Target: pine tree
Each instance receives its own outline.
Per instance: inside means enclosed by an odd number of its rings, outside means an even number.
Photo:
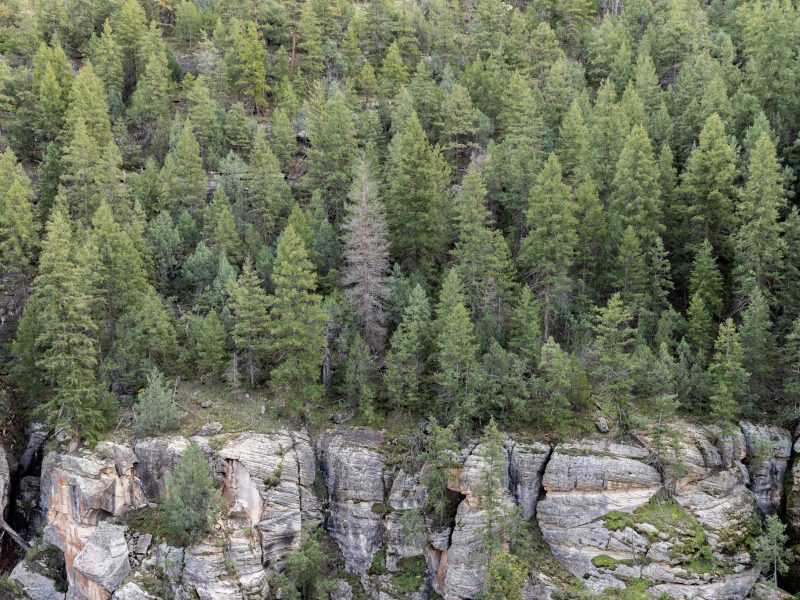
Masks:
[[[785,247],[782,237],[783,226],[780,220],[780,213],[785,204],[780,168],[776,155],[775,147],[767,134],[762,133],[753,150],[748,168],[748,176],[737,207],[738,218],[741,223],[735,238],[736,252],[736,274],[741,296],[751,295],[753,288],[760,288],[772,301],[773,291],[778,287]]]
[[[266,94],[270,90],[267,83],[266,62],[266,49],[255,23],[251,21],[244,22],[234,18],[230,24],[230,44],[225,59],[228,70],[228,76],[232,86],[239,92],[240,96],[247,98],[255,109],[265,106],[267,102]]]
[[[355,126],[344,96],[340,91],[336,90],[323,102],[321,97],[316,98],[312,108],[312,114],[307,127],[309,141],[311,145],[307,152],[308,184],[310,188],[321,192],[325,201],[327,213],[331,221],[337,224],[343,215],[345,202],[352,179],[352,174],[357,147],[355,136]],[[321,87],[317,92],[320,96],[324,93]]]
[[[380,69],[379,76],[379,82],[380,96],[383,103],[389,103],[406,84],[408,81],[408,71],[401,55],[399,47],[396,41],[389,46]]]
[[[122,50],[115,37],[109,19],[104,22],[101,36],[92,40],[90,55],[97,75],[104,85],[109,112],[112,118],[121,115],[124,109],[123,97],[124,75],[124,68]]]
[[[789,333],[786,337],[786,342],[781,356],[782,360],[784,380],[783,385],[784,393],[789,401],[793,404],[788,408],[796,414],[800,406],[800,316],[794,322]]]
[[[108,115],[108,107],[103,83],[96,75],[91,63],[87,62],[81,69],[75,77],[70,91],[70,103],[65,115],[65,138],[74,139],[74,130],[78,120],[82,120],[90,137],[98,147],[105,148],[114,142]]]
[[[749,373],[742,367],[743,357],[743,352],[738,333],[732,319],[728,319],[720,325],[719,333],[715,342],[715,352],[709,370],[713,380],[713,390],[710,400],[710,416],[716,423],[728,423],[735,422],[742,409],[742,403],[746,394],[746,386],[749,379]]]
[[[716,328],[711,311],[706,303],[704,295],[698,291],[692,295],[687,312],[687,323],[686,340],[690,347],[701,359],[704,362],[711,348],[715,334]]]
[[[434,416],[429,416],[426,429],[427,434],[424,440],[424,451],[423,456],[427,469],[423,470],[423,478],[428,491],[426,502],[427,511],[442,521],[446,518],[450,502],[448,498],[448,490],[453,474],[453,470],[457,465],[456,458],[460,449],[455,439],[454,426],[441,427]]]
[[[616,267],[613,279],[613,285],[614,291],[618,292],[623,303],[637,317],[646,304],[646,294],[648,270],[642,245],[638,235],[632,226],[628,226],[623,232],[616,259]]]
[[[424,377],[429,350],[431,318],[429,301],[422,287],[418,284],[412,291],[400,324],[392,335],[390,349],[386,358],[386,372],[384,379],[391,404],[405,410],[419,411],[423,410],[426,391]]]
[[[271,138],[272,146],[276,149],[275,153],[280,163],[280,169],[289,172],[294,164],[294,158],[297,151],[297,136],[294,125],[291,120],[285,109],[279,107],[272,114]]]
[[[467,89],[460,85],[456,84],[449,95],[443,99],[441,109],[443,123],[442,130],[443,151],[448,155],[458,171],[462,171],[468,162],[471,154],[478,147],[477,138],[479,113],[473,104]]]
[[[694,258],[689,283],[689,293],[691,298],[697,293],[710,314],[718,318],[722,316],[723,300],[723,281],[717,265],[712,246],[708,240],[703,240]]]
[[[597,188],[591,176],[587,174],[580,183],[576,191],[577,219],[577,236],[578,242],[576,247],[575,262],[581,286],[586,290],[596,294],[599,290],[599,286],[592,281],[602,263],[607,243],[607,224],[604,206],[600,201]]]
[[[297,27],[298,48],[303,54],[300,60],[300,73],[309,83],[318,78],[323,71],[325,57],[321,42],[322,38],[321,28],[311,0],[305,0],[302,5]]]
[[[232,208],[225,192],[224,187],[218,186],[215,191],[211,203],[204,208],[204,226],[203,231],[204,237],[218,253],[223,253],[238,263],[241,256],[241,240],[237,231]]]
[[[359,415],[369,423],[376,421],[375,402],[377,394],[376,383],[378,372],[377,366],[373,360],[371,351],[361,335],[355,334],[347,350],[347,359],[344,370],[344,386],[350,403],[357,411]]]
[[[200,153],[200,147],[193,133],[191,121],[187,119],[184,122],[176,143],[167,156],[161,172],[161,200],[163,207],[175,212],[180,207],[186,207],[190,209],[196,209],[205,205],[207,189],[207,178],[203,168]]]
[[[543,404],[537,408],[537,413],[547,426],[557,429],[562,428],[567,424],[573,416],[570,394],[573,383],[572,377],[571,358],[551,336],[542,346],[539,368],[542,378],[542,386],[545,396]]]
[[[267,346],[267,337],[272,325],[267,314],[267,299],[260,282],[248,257],[245,261],[240,277],[235,281],[229,281],[226,290],[229,299],[228,304],[234,317],[232,336],[237,351],[244,355],[244,362],[250,382],[251,387],[255,387],[258,371],[263,361]]]
[[[365,341],[373,352],[380,352],[385,341],[386,302],[388,298],[389,245],[386,219],[383,208],[377,197],[377,187],[366,163],[362,161],[357,168],[354,182],[349,196],[350,202],[346,208],[347,218],[343,225],[345,262],[341,284],[345,286]]]
[[[316,281],[313,268],[302,240],[290,224],[278,239],[276,257],[272,274],[275,291],[268,299],[270,307],[270,328],[271,348],[278,361],[271,374],[271,385],[279,397],[286,401],[290,410],[302,410],[305,403],[313,403],[321,397],[322,387],[319,383],[325,340],[323,334],[326,318],[321,302],[321,297],[315,293]]]
[[[540,309],[529,287],[525,284],[521,289],[513,311],[511,322],[511,333],[509,341],[509,347],[525,360],[530,370],[538,364],[541,341]]]
[[[736,172],[734,151],[725,137],[725,128],[718,114],[713,114],[707,121],[700,135],[698,144],[689,157],[682,178],[679,192],[685,204],[682,230],[678,243],[684,248],[683,252],[696,247],[704,240],[708,240],[718,257],[726,263],[731,257],[731,247],[729,236],[733,231],[735,220],[733,205],[736,194],[734,183]]]
[[[3,272],[25,278],[31,274],[38,242],[37,228],[34,220],[31,200],[33,196],[30,180],[20,168],[11,149],[6,149],[0,157],[0,189],[5,190],[0,192],[0,268]]]
[[[57,206],[51,214],[43,244],[38,273],[33,286],[33,293],[27,304],[20,327],[20,332],[31,332],[37,377],[43,382],[45,391],[36,410],[52,427],[66,430],[70,434],[93,442],[107,424],[107,416],[102,409],[103,393],[97,381],[98,352],[93,314],[92,278],[85,250],[75,240],[70,220],[62,206]],[[16,345],[16,356],[20,358],[21,347]]]
[[[599,388],[599,395],[611,404],[610,408],[616,411],[618,423],[622,430],[626,430],[630,423],[630,404],[633,387],[633,372],[635,368],[633,350],[636,329],[631,326],[632,316],[623,303],[619,294],[613,294],[604,308],[598,309],[593,327],[595,352],[592,373]]]
[[[580,181],[588,169],[590,159],[589,130],[584,115],[584,110],[580,99],[576,98],[572,102],[561,123],[557,143],[557,154],[562,164],[567,178],[574,184]]]
[[[227,354],[225,348],[225,330],[216,312],[212,310],[207,315],[197,322],[194,337],[195,364],[201,379],[207,376],[214,378],[221,376],[224,372],[227,362]]]
[[[448,216],[446,205],[446,194],[449,181],[449,170],[438,148],[430,146],[416,116],[412,115],[404,129],[396,134],[390,145],[383,197],[387,210],[387,215],[394,258],[409,269],[419,269],[427,278],[432,278],[437,257],[441,255]]]
[[[438,390],[438,414],[447,422],[456,421],[466,426],[476,409],[475,385],[478,374],[477,347],[473,327],[465,303],[462,284],[455,269],[450,269],[445,277],[436,309],[436,318],[433,324],[435,335],[433,360],[435,364],[433,378]]]
[[[487,192],[477,167],[472,162],[462,182],[456,212],[456,243],[451,253],[455,267],[465,288],[465,296],[473,319],[478,319],[487,314],[498,321],[502,321],[514,290],[514,270],[507,243],[501,232],[490,227],[490,216],[485,205]]]
[[[172,393],[163,375],[158,370],[153,370],[148,374],[145,388],[139,392],[134,412],[134,432],[139,437],[157,436],[176,428],[181,418],[172,397]]]
[[[161,47],[156,47],[146,57],[145,66],[142,74],[138,77],[135,90],[132,96],[129,111],[129,116],[142,127],[165,127],[170,109],[170,100],[173,91],[165,53]]]
[[[757,287],[752,290],[748,303],[743,311],[739,335],[743,351],[742,360],[742,367],[751,374],[749,382],[751,391],[755,398],[762,401],[772,397],[772,380],[775,370],[777,345],[772,330],[772,320],[768,303],[765,294]]]
[[[264,243],[270,243],[274,238],[288,215],[292,201],[290,189],[281,170],[277,159],[263,133],[259,132],[256,136],[252,151],[250,164],[247,174],[247,188],[249,205],[256,218],[256,225]]]
[[[543,318],[543,334],[545,338],[551,336],[556,314],[565,314],[572,285],[571,269],[574,263],[575,248],[578,242],[575,204],[570,189],[563,183],[560,163],[555,155],[551,154],[538,177],[530,196],[526,219],[530,231],[523,241],[518,260],[541,303]]]
[[[653,154],[650,141],[644,128],[638,125],[632,128],[618,161],[612,187],[611,199],[609,205],[609,234],[613,242],[619,243],[626,228],[632,225],[643,244],[645,250],[650,249],[664,230],[658,167]]]
[[[218,500],[214,482],[207,462],[200,448],[195,443],[191,443],[172,472],[167,474],[166,479],[167,494],[162,503],[162,508],[165,532],[180,545],[187,546],[197,542],[210,532],[216,517]]]

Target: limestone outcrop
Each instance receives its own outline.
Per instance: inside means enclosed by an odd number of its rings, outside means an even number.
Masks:
[[[784,495],[784,481],[792,451],[792,438],[788,430],[779,427],[763,425],[757,425],[747,422],[741,422],[741,429],[744,437],[746,456],[746,462],[750,478],[750,486],[755,496],[759,510],[765,514],[772,514],[780,510]]]
[[[120,585],[131,570],[125,534],[125,528],[105,521],[99,523],[94,529],[74,561],[71,585],[71,593],[73,597],[91,600],[107,600]]]
[[[137,474],[147,498],[152,501],[162,497],[166,490],[165,481],[166,474],[171,471],[180,460],[191,442],[187,438],[180,436],[165,436],[143,439],[136,442],[133,449],[138,463]]]

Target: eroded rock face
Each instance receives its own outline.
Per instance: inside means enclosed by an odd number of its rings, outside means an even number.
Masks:
[[[116,591],[112,596],[112,600],[154,600],[153,596],[145,592],[140,586],[133,582],[129,582]]]
[[[51,453],[44,458],[42,468],[40,505],[48,521],[43,536],[46,543],[52,543],[62,550],[65,559],[67,578],[71,586],[75,580],[74,563],[98,525],[111,517],[120,517],[145,503],[145,498],[135,473],[136,457],[130,448],[109,442],[102,442],[93,451],[85,450],[65,454]]]
[[[546,467],[543,479],[545,498],[538,503],[536,514],[541,531],[556,557],[572,574],[581,579],[592,589],[601,590],[610,587],[623,587],[623,582],[615,578],[607,569],[598,568],[591,560],[603,554],[615,561],[633,560],[644,553],[646,538],[632,528],[626,527],[616,530],[608,527],[604,519],[610,512],[629,514],[648,503],[661,488],[661,477],[657,470],[645,462],[650,453],[644,448],[605,441],[583,441],[556,446]]]
[[[264,563],[269,564],[280,560],[288,552],[297,548],[303,519],[319,517],[319,504],[311,489],[316,473],[314,454],[307,436],[302,433],[281,431],[274,434],[245,434],[226,444],[220,452],[221,469],[224,475],[223,496],[230,516],[245,521],[260,532]]]
[[[329,495],[326,528],[341,550],[344,557],[346,570],[361,575],[367,570],[381,544],[382,506],[384,499],[384,459],[381,449],[383,433],[369,428],[349,428],[341,427],[324,432],[316,442],[316,452]]]
[[[15,566],[10,575],[10,579],[22,586],[31,600],[64,600],[66,595],[65,592],[56,590],[56,582],[52,579],[38,572],[36,568],[28,560],[23,560]]]
[[[165,480],[166,474],[170,472],[180,460],[191,442],[187,438],[180,436],[162,436],[164,437],[148,438],[137,441],[134,447],[134,453],[138,462],[137,473],[147,498],[152,501],[161,497],[166,492]]]
[[[74,561],[70,592],[74,597],[89,600],[107,600],[130,572],[130,565],[124,527],[101,521],[94,529]]]
[[[750,486],[755,496],[759,510],[764,514],[772,514],[780,509],[784,492],[784,480],[792,450],[792,440],[789,431],[778,427],[763,425],[757,425],[747,422],[742,422],[741,427],[745,444],[747,468],[750,476]]]
[[[536,506],[541,489],[542,478],[544,474],[545,467],[550,457],[552,448],[548,445],[540,443],[525,444],[511,440],[506,445],[509,455],[509,474],[513,494],[520,507],[523,519],[529,519],[535,514]]]

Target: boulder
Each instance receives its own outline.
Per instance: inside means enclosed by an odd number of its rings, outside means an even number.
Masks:
[[[170,472],[180,460],[190,443],[187,438],[180,436],[165,436],[138,440],[134,446],[134,453],[138,460],[137,473],[147,498],[152,501],[161,497],[166,492],[165,481],[166,474]]]
[[[340,427],[323,432],[316,444],[316,453],[328,491],[328,515],[326,521],[326,528],[341,550],[347,571],[358,574],[364,574],[381,544],[382,514],[384,510],[384,457],[382,453],[383,433],[372,429],[356,427]]]
[[[130,448],[103,441],[91,451],[85,449],[70,453],[50,453],[44,458],[42,468],[40,506],[48,521],[42,536],[44,541],[60,548],[64,554],[68,582],[72,585],[76,557],[80,554],[98,524],[112,517],[122,517],[130,511],[143,505],[145,498],[135,472],[136,458]]]
[[[222,493],[230,517],[242,520],[256,529],[259,534],[264,565],[280,561],[286,553],[297,548],[303,519],[319,517],[318,502],[311,489],[317,471],[314,456],[307,434],[282,430],[273,434],[244,434],[226,444],[219,453],[221,471],[224,479]]]
[[[746,463],[749,475],[751,489],[754,493],[759,510],[764,514],[772,514],[780,509],[784,492],[784,481],[792,449],[792,442],[791,435],[788,430],[779,427],[764,425],[756,425],[743,421],[740,425],[744,437],[746,456]]]
[[[129,582],[117,590],[112,596],[112,600],[155,600],[155,597],[145,592],[140,586],[133,582]]]
[[[93,600],[107,600],[130,572],[130,565],[124,527],[101,521],[96,527],[75,559],[73,566],[74,571],[71,583],[71,592],[75,597]]]
[[[541,489],[542,478],[552,450],[549,445],[539,443],[525,444],[511,440],[507,444],[507,449],[509,453],[509,475],[513,494],[520,507],[522,516],[526,520],[531,518],[535,513],[536,507]]]
[[[25,559],[16,565],[9,576],[11,580],[18,583],[25,591],[32,600],[64,600],[66,595],[64,591],[58,591],[55,580],[40,573],[36,566]]]

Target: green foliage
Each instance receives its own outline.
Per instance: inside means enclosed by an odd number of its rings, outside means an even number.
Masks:
[[[764,572],[769,573],[771,570],[774,585],[777,585],[778,574],[786,574],[793,557],[791,550],[786,547],[789,539],[785,532],[786,526],[782,523],[777,515],[771,515],[765,519],[763,532],[755,541],[753,555],[755,564]]]
[[[218,496],[208,464],[199,447],[192,442],[187,448],[183,456],[173,470],[166,478],[166,486],[167,494],[162,503],[164,531],[180,545],[187,546],[193,544],[210,532],[218,509]]]
[[[134,431],[138,437],[146,437],[160,435],[175,428],[179,420],[178,410],[173,400],[171,390],[162,374],[154,370],[147,377],[146,387],[139,394],[134,414]]]

